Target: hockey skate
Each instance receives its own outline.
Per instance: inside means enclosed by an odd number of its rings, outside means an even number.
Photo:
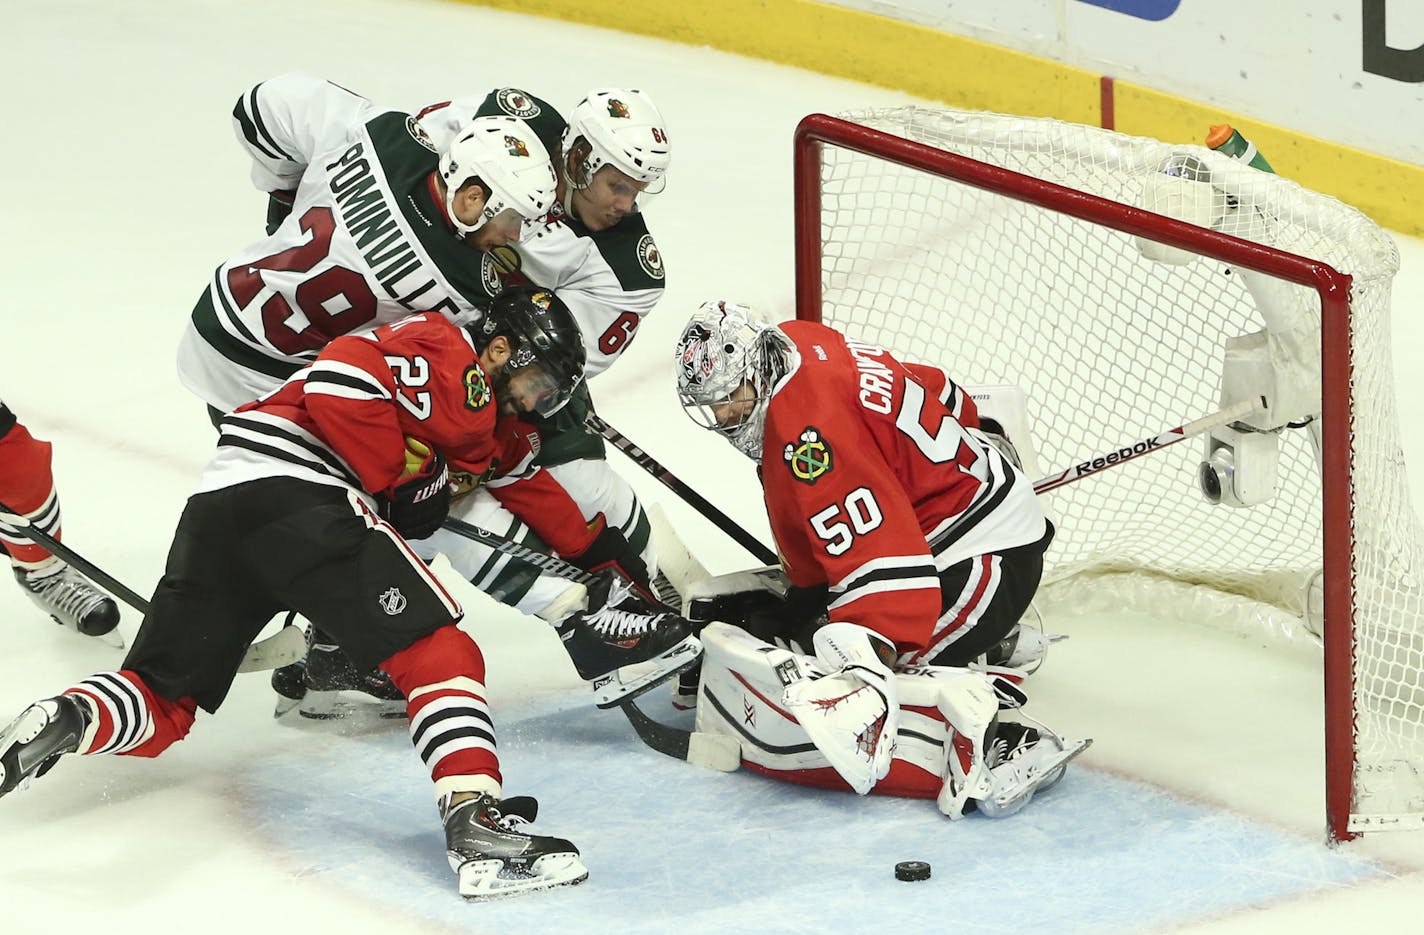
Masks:
[[[992,738],[986,755],[991,788],[987,795],[977,799],[977,807],[986,817],[997,818],[1007,817],[1021,810],[1035,794],[1048,791],[1064,777],[1068,762],[1087,749],[1092,743],[1091,739],[1068,740],[1048,731],[1013,722],[998,722],[991,731]]]
[[[563,839],[526,833],[521,828],[535,819],[538,803],[529,796],[513,797],[502,801],[482,793],[443,810],[448,862],[458,876],[460,895],[471,900],[489,900],[583,882],[589,874],[575,846]]]
[[[608,708],[632,700],[697,661],[702,649],[689,622],[670,610],[643,600],[625,581],[606,578],[589,587],[588,610],[576,611],[557,624],[557,629],[580,677],[591,683],[598,708]]]
[[[49,770],[61,755],[74,752],[90,723],[91,715],[84,702],[68,694],[42,700],[30,705],[0,733],[0,796],[3,796]]]
[[[87,636],[95,636],[112,645],[122,646],[122,641],[114,631],[120,619],[120,613],[114,600],[96,587],[66,563],[55,559],[52,565],[30,572],[18,567],[13,569],[17,581],[35,603],[56,622]]]
[[[297,701],[298,711],[302,717],[314,719],[334,719],[361,713],[390,719],[406,717],[406,699],[384,672],[378,669],[363,673],[358,671],[345,652],[325,634],[313,627],[309,632],[307,657],[301,673],[304,691]],[[279,691],[278,712],[280,717],[284,700],[290,702],[295,691],[288,681],[279,689],[275,673],[272,686]]]
[[[1020,670],[1026,674],[1032,674],[1040,668],[1044,661],[1050,646],[1067,638],[1066,635],[1049,634],[1044,631],[1041,617],[1031,603],[1022,619],[1011,629],[1006,637],[986,652],[978,661],[984,665],[995,667],[1001,666]]]

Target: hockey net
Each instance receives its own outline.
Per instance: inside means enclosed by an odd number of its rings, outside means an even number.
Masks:
[[[1424,640],[1418,532],[1400,451],[1389,344],[1389,294],[1398,258],[1393,242],[1358,210],[1203,147],[1170,144],[1052,120],[920,107],[806,117],[796,135],[798,317],[818,319],[912,359],[940,364],[963,383],[1016,383],[1026,394],[1035,466],[1056,471],[1217,411],[1241,388],[1222,378],[1230,339],[1267,332],[1276,380],[1300,409],[1323,413],[1311,424],[1258,434],[1279,450],[1273,496],[1254,507],[1212,505],[1198,488],[1204,441],[1190,440],[1044,494],[1058,528],[1040,592],[1048,602],[1130,601],[1319,646],[1323,634],[1326,687],[1327,814],[1333,838],[1381,828],[1424,827]],[[1185,156],[1193,191],[1209,191],[1211,204],[1162,189],[1164,175],[1180,175]]]

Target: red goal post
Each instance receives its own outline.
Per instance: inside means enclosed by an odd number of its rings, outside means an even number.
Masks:
[[[1268,536],[1292,543],[1287,551],[1319,554],[1323,574],[1326,806],[1329,833],[1337,841],[1374,828],[1424,826],[1407,806],[1373,810],[1361,787],[1359,723],[1379,701],[1361,697],[1361,676],[1377,673],[1357,657],[1363,622],[1357,599],[1359,569],[1356,410],[1352,394],[1360,383],[1352,336],[1353,267],[1344,273],[1329,263],[1137,207],[1153,168],[1175,153],[1190,152],[1219,177],[1248,170],[1203,147],[1175,146],[1056,121],[920,108],[902,108],[835,117],[815,113],[802,120],[795,135],[795,237],[797,316],[844,328],[909,357],[940,363],[965,382],[1030,383],[1039,368],[996,357],[997,373],[973,369],[988,355],[955,357],[932,336],[949,333],[961,312],[971,317],[964,327],[999,326],[1003,343],[1039,352],[1076,320],[1066,317],[1029,334],[1049,309],[1095,321],[1082,345],[1118,346],[1122,334],[1147,335],[1124,356],[1158,353],[1150,336],[1161,333],[1161,344],[1203,338],[1168,382],[1203,382],[1156,416],[1124,407],[1124,422],[1108,427],[1122,440],[1207,414],[1221,378],[1209,359],[1240,324],[1217,325],[1217,314],[1227,303],[1246,306],[1236,320],[1251,321],[1239,280],[1220,294],[1220,268],[1252,271],[1309,289],[1318,297],[1320,423],[1317,531],[1298,516],[1309,508],[1286,508]],[[1358,212],[1274,176],[1258,173],[1273,189],[1252,207],[1257,227],[1295,223],[1270,198],[1300,199],[1312,224],[1329,234],[1373,228]],[[1178,567],[1156,542],[1105,562],[1113,568],[1138,560],[1166,577],[1196,579],[1189,562]],[[1186,500],[1166,507],[1196,522],[1254,523],[1246,515],[1266,508],[1201,507]],[[1414,642],[1419,634],[1418,594],[1388,592],[1386,616]],[[1197,280],[1180,279],[1192,267],[1152,262],[1132,250],[1135,237],[1194,254]],[[1370,241],[1369,303],[1379,305],[1376,281],[1383,277],[1383,327],[1387,329],[1389,264],[1385,249]],[[1103,449],[1092,441],[1067,438],[1056,447],[1050,438],[1045,468]],[[1036,443],[1046,427],[1033,410],[1074,379],[1069,372],[1053,387],[1027,386]],[[1065,542],[1074,540],[1079,504],[1051,500]],[[928,324],[897,321],[917,307],[945,318]],[[1402,758],[1417,765],[1418,731],[1406,731]],[[1419,701],[1406,685],[1385,708]],[[1082,408],[1108,416],[1114,408],[1089,397]],[[1228,210],[1246,213],[1248,198],[1238,188]],[[1424,800],[1407,790],[1399,796],[1424,812]],[[1072,568],[1093,566],[1092,554],[1073,557]],[[1131,176],[1125,189],[1097,179]],[[1123,496],[1156,500],[1156,489]],[[1410,527],[1404,551],[1418,552]],[[1104,365],[1096,364],[1083,377],[1101,377]],[[1106,474],[1139,471],[1138,461]],[[1159,320],[1120,325],[1144,314]],[[1109,298],[1126,281],[1134,291]],[[1122,394],[1138,394],[1138,387],[1124,381]],[[1050,427],[1073,421],[1057,414]],[[1072,344],[1058,357],[1076,358]],[[1337,226],[1335,210],[1349,215]]]

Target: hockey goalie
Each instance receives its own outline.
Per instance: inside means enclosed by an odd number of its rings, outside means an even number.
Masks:
[[[991,817],[1011,814],[1061,778],[1068,762],[1090,744],[998,715],[1027,701],[1020,682],[1044,652],[1042,633],[1020,625],[1042,573],[1042,556],[1054,534],[1008,444],[993,425],[981,424],[974,401],[938,368],[901,363],[884,350],[806,320],[773,325],[744,305],[718,300],[704,305],[682,331],[675,359],[680,400],[691,417],[756,461],[781,566],[707,581],[687,595],[690,618],[707,621],[695,736],[725,738],[742,765],[787,781],[877,793],[935,798],[942,812],[957,819],[973,806]]]

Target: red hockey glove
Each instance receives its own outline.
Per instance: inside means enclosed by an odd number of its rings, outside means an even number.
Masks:
[[[645,563],[639,553],[635,552],[620,530],[608,526],[603,515],[599,514],[595,521],[598,525],[598,531],[594,540],[583,552],[566,557],[570,562],[591,573],[610,571],[632,583],[644,599],[659,603],[651,588],[651,579]]]
[[[434,533],[448,515],[451,501],[451,488],[447,463],[440,453],[414,438],[406,438],[406,469],[401,478],[384,492],[383,517],[406,539],[423,539]]]

